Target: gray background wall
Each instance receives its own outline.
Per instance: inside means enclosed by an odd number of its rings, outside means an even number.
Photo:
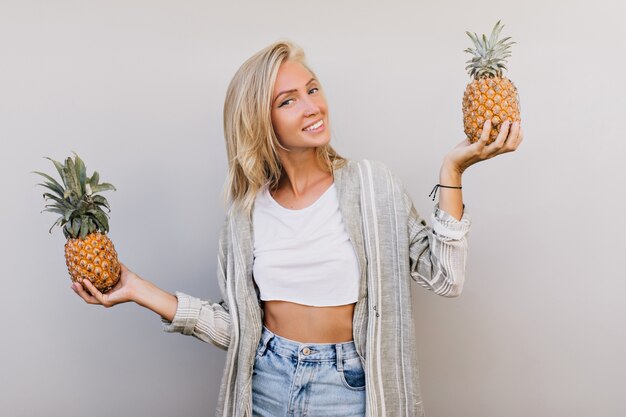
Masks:
[[[110,309],[88,306],[72,292],[64,262],[62,232],[46,233],[55,216],[39,213],[43,206],[38,178],[29,171],[54,169],[43,156],[61,160],[74,150],[119,191],[106,194],[112,206],[111,235],[124,264],[168,291],[180,290],[204,298],[219,298],[215,275],[217,233],[224,215],[219,200],[226,169],[221,117],[225,90],[234,72],[248,56],[279,38],[290,38],[304,47],[328,94],[336,149],[350,158],[382,159],[404,179],[421,214],[428,217],[434,204],[427,196],[437,179],[442,156],[463,138],[460,102],[467,80],[464,69],[469,40],[463,31],[488,32],[499,18],[515,41],[509,75],[520,91],[526,139],[518,151],[471,167],[464,175],[464,198],[473,219],[465,292],[459,299],[445,299],[414,286],[414,301],[424,400],[429,417],[626,416],[623,398],[626,350],[623,255],[626,205],[623,170],[626,82],[623,74],[626,7],[618,1],[390,1],[246,2],[126,0],[122,1],[0,1],[0,208],[2,284],[0,362],[0,416],[212,416],[225,353],[189,337],[162,333],[158,316],[130,303]]]

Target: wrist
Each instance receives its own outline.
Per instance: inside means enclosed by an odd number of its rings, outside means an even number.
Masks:
[[[178,300],[176,296],[165,291],[164,291],[150,281],[137,277],[134,283],[132,293],[132,298],[135,303],[156,313],[170,322],[174,319],[177,310]]]
[[[444,163],[441,168],[439,178],[440,185],[457,186],[461,186],[462,180],[462,172],[453,165]]]
[[[137,276],[134,280],[130,281],[133,283],[129,287],[129,296],[130,300],[141,306],[146,306],[146,300],[150,291],[150,282],[141,278]]]

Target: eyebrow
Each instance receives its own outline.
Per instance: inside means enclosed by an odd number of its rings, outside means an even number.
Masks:
[[[278,94],[273,101],[274,104],[278,98],[283,95],[289,93],[297,91],[297,89],[293,89],[289,90],[283,91]],[[315,78],[311,78],[305,85],[307,86],[316,80]]]

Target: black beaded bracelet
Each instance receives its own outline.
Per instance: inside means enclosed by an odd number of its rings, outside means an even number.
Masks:
[[[437,184],[433,189],[429,195],[430,197],[432,194],[432,199],[434,202],[438,188],[443,187],[443,188],[462,189],[462,186],[454,187],[456,186],[447,186],[439,184]]]

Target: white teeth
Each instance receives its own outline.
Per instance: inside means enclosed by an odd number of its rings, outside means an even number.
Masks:
[[[323,120],[321,120],[316,123],[305,129],[303,130],[308,131],[313,130],[319,127],[323,124]]]

